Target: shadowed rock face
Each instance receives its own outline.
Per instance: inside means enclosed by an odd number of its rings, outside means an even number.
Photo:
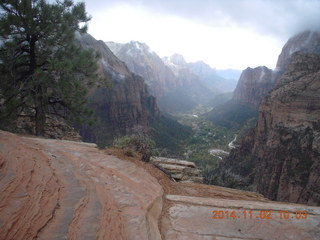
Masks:
[[[289,39],[288,41],[283,48],[281,54],[279,55],[276,67],[276,70],[281,71],[283,72],[286,68],[290,62],[290,59],[293,54],[294,53],[300,51],[307,53],[309,53],[320,54],[320,32],[310,31],[306,31],[304,32],[299,34]]]
[[[140,76],[135,75],[129,71],[126,65],[115,56],[103,41],[98,41],[88,34],[77,34],[77,42],[85,48],[97,51],[101,57],[99,61],[99,72],[101,77],[105,78],[107,82],[112,84],[109,88],[103,87],[91,89],[89,96],[89,106],[95,110],[95,116],[97,120],[94,127],[81,127],[81,134],[85,141],[103,142],[103,144],[112,142],[113,138],[119,135],[124,135],[130,133],[133,128],[138,125],[148,128],[150,124],[150,120],[154,117],[159,115],[159,111],[154,97],[150,95],[147,86],[144,81]]]
[[[252,69],[248,68],[242,72],[236,88],[233,94],[233,101],[238,102],[236,103],[242,104],[255,109],[259,109],[258,108],[262,100],[269,92],[273,88],[274,84],[272,77],[272,70],[271,70],[264,66]]]
[[[221,167],[222,171],[220,177],[221,181],[226,184],[232,182],[240,187],[251,185],[251,187],[271,199],[285,201],[305,203],[312,205],[320,205],[320,89],[320,56],[312,54],[305,54],[300,52],[292,55],[291,62],[288,66],[286,71],[279,80],[275,87],[260,105],[257,127],[246,136],[239,149],[233,150]]]

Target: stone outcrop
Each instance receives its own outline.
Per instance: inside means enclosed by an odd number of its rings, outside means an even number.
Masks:
[[[262,100],[269,92],[273,88],[274,84],[274,80],[272,77],[272,70],[264,66],[260,66],[253,69],[252,68],[248,68],[242,72],[236,88],[233,94],[233,101],[246,106],[251,107],[257,110]]]
[[[120,154],[117,158],[109,151],[98,150],[95,144],[20,136],[0,131],[0,239],[11,240],[22,240],[41,239],[50,240],[59,239],[82,240],[110,239],[125,240],[158,240],[187,239],[198,240],[217,239],[261,239],[265,240],[276,239],[298,239],[319,240],[319,228],[320,208],[301,205],[269,201],[256,193],[187,182],[172,182],[160,171],[152,165],[144,163],[136,159],[123,159]],[[287,211],[290,217],[281,220],[279,211]],[[307,218],[303,218],[299,212],[305,211]],[[262,219],[270,212],[271,219]],[[232,211],[237,215],[234,219],[231,215]],[[220,215],[213,215],[216,210]],[[244,210],[247,215],[244,219]]]
[[[274,88],[264,100],[260,106],[257,127],[246,136],[239,148],[232,151],[229,157],[222,163],[221,168],[220,180],[226,184],[241,187],[250,185],[252,189],[257,191],[269,198],[275,200],[305,203],[311,205],[320,205],[320,90],[320,56],[299,52],[291,55],[291,61],[286,70]]]
[[[196,168],[196,167],[195,163],[188,161],[175,159],[160,157],[153,157],[152,160],[153,164],[159,166],[171,175],[169,176],[171,177],[177,181],[185,181],[190,182],[203,183],[203,178],[200,170]]]

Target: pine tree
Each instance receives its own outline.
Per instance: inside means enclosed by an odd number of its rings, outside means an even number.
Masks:
[[[35,133],[43,136],[46,117],[53,114],[74,121],[88,115],[90,111],[85,107],[88,85],[92,85],[97,79],[96,73],[97,69],[96,56],[92,51],[84,50],[74,44],[76,35],[87,30],[86,23],[90,20],[85,11],[84,3],[75,4],[70,0],[58,1],[51,3],[44,0],[1,0],[0,5],[0,90],[1,120],[11,120],[21,117],[30,117],[35,124]]]

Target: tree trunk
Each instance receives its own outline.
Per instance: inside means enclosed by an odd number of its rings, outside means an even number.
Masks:
[[[44,108],[41,106],[36,108],[35,121],[35,127],[36,135],[39,136],[44,136],[45,130],[44,132],[45,122],[46,118]]]

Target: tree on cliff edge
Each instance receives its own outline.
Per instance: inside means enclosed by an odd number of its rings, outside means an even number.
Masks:
[[[84,50],[74,44],[75,33],[87,31],[85,23],[90,20],[85,11],[84,3],[75,4],[70,0],[58,1],[51,3],[44,0],[1,0],[0,5],[0,115],[0,120],[12,121],[18,117],[30,117],[35,124],[35,131],[37,135],[44,135],[46,116],[54,115],[76,121],[90,112],[85,106],[87,86],[93,84],[97,78],[96,73],[97,67],[96,58],[93,52]]]

